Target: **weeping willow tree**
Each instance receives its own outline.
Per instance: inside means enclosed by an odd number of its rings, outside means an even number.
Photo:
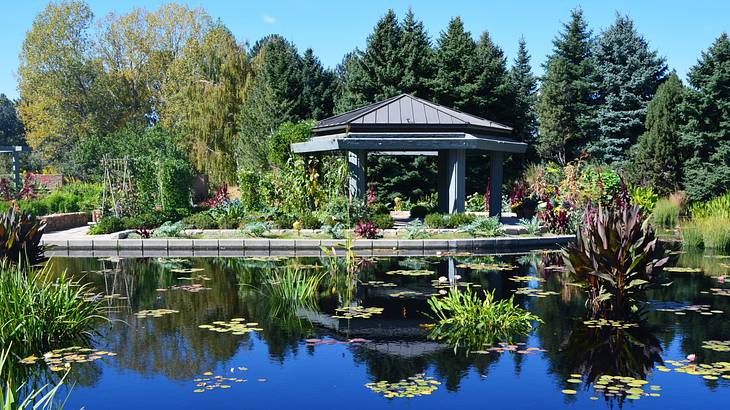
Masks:
[[[162,118],[163,124],[173,127],[183,135],[183,142],[193,164],[198,170],[207,174],[213,185],[235,183],[236,163],[233,155],[237,129],[235,120],[245,98],[246,83],[249,72],[249,66],[245,51],[241,45],[237,44],[234,36],[224,25],[218,24],[209,31],[200,41],[192,40],[188,42],[181,58],[177,59],[171,69],[170,79],[165,86],[166,92],[169,96]]]

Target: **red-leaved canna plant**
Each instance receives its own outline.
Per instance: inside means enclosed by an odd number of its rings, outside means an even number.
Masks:
[[[587,306],[594,317],[617,319],[627,318],[639,312],[645,297],[646,288],[659,284],[659,276],[668,260],[648,220],[642,221],[639,205],[628,205],[624,207],[599,208],[594,217],[588,219],[578,231],[576,241],[562,251],[565,264],[574,281],[582,285],[588,294]]]
[[[372,221],[358,221],[355,227],[355,234],[359,237],[369,239],[373,239],[377,238],[379,232],[378,229]]]
[[[227,185],[223,185],[218,188],[215,194],[209,198],[201,202],[201,205],[206,207],[213,208],[223,205],[228,201],[228,190]]]

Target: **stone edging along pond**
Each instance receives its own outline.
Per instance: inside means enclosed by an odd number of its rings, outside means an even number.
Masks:
[[[90,237],[79,239],[55,240],[44,240],[49,256],[64,256],[87,255],[102,256],[117,255],[140,256],[176,256],[187,255],[210,256],[241,256],[286,255],[318,256],[324,254],[322,247],[336,249],[338,254],[342,251],[346,241],[331,239],[271,239],[261,238],[227,239],[115,239]],[[446,252],[476,252],[485,253],[506,250],[547,248],[565,245],[574,240],[574,235],[561,235],[559,236],[538,236],[532,237],[522,236],[464,239],[432,239],[414,240],[392,239],[357,239],[353,241],[353,249],[359,255],[435,255]]]

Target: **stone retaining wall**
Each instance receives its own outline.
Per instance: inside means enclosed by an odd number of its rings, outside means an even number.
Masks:
[[[45,231],[49,232],[73,228],[87,225],[87,215],[83,212],[77,212],[73,213],[64,213],[47,215],[39,218],[46,221],[46,226]]]

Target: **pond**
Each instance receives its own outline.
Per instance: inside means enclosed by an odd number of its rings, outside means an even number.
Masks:
[[[113,322],[100,325],[86,350],[60,352],[74,358],[67,381],[74,385],[65,408],[108,409],[149,408],[329,408],[340,406],[350,409],[400,408],[441,409],[461,405],[500,408],[612,408],[675,409],[679,408],[728,409],[730,396],[730,287],[717,278],[729,269],[721,255],[680,256],[679,264],[714,272],[705,274],[682,268],[668,272],[673,285],[652,291],[643,323],[615,325],[586,321],[583,294],[565,278],[554,252],[535,252],[524,255],[498,256],[457,256],[422,258],[372,258],[357,260],[357,274],[328,274],[326,267],[337,262],[327,258],[53,258],[54,270],[66,270],[91,285],[108,306]],[[528,336],[482,350],[457,349],[430,339],[427,297],[449,286],[467,284],[494,291],[497,298],[515,297],[515,301],[543,320]],[[279,303],[262,289],[262,282],[273,266],[295,265],[325,274],[323,289],[315,300],[294,306]],[[48,365],[41,362],[27,367],[49,375]],[[692,354],[697,357],[692,363],[685,359]],[[63,367],[64,363],[52,362],[50,366]]]

